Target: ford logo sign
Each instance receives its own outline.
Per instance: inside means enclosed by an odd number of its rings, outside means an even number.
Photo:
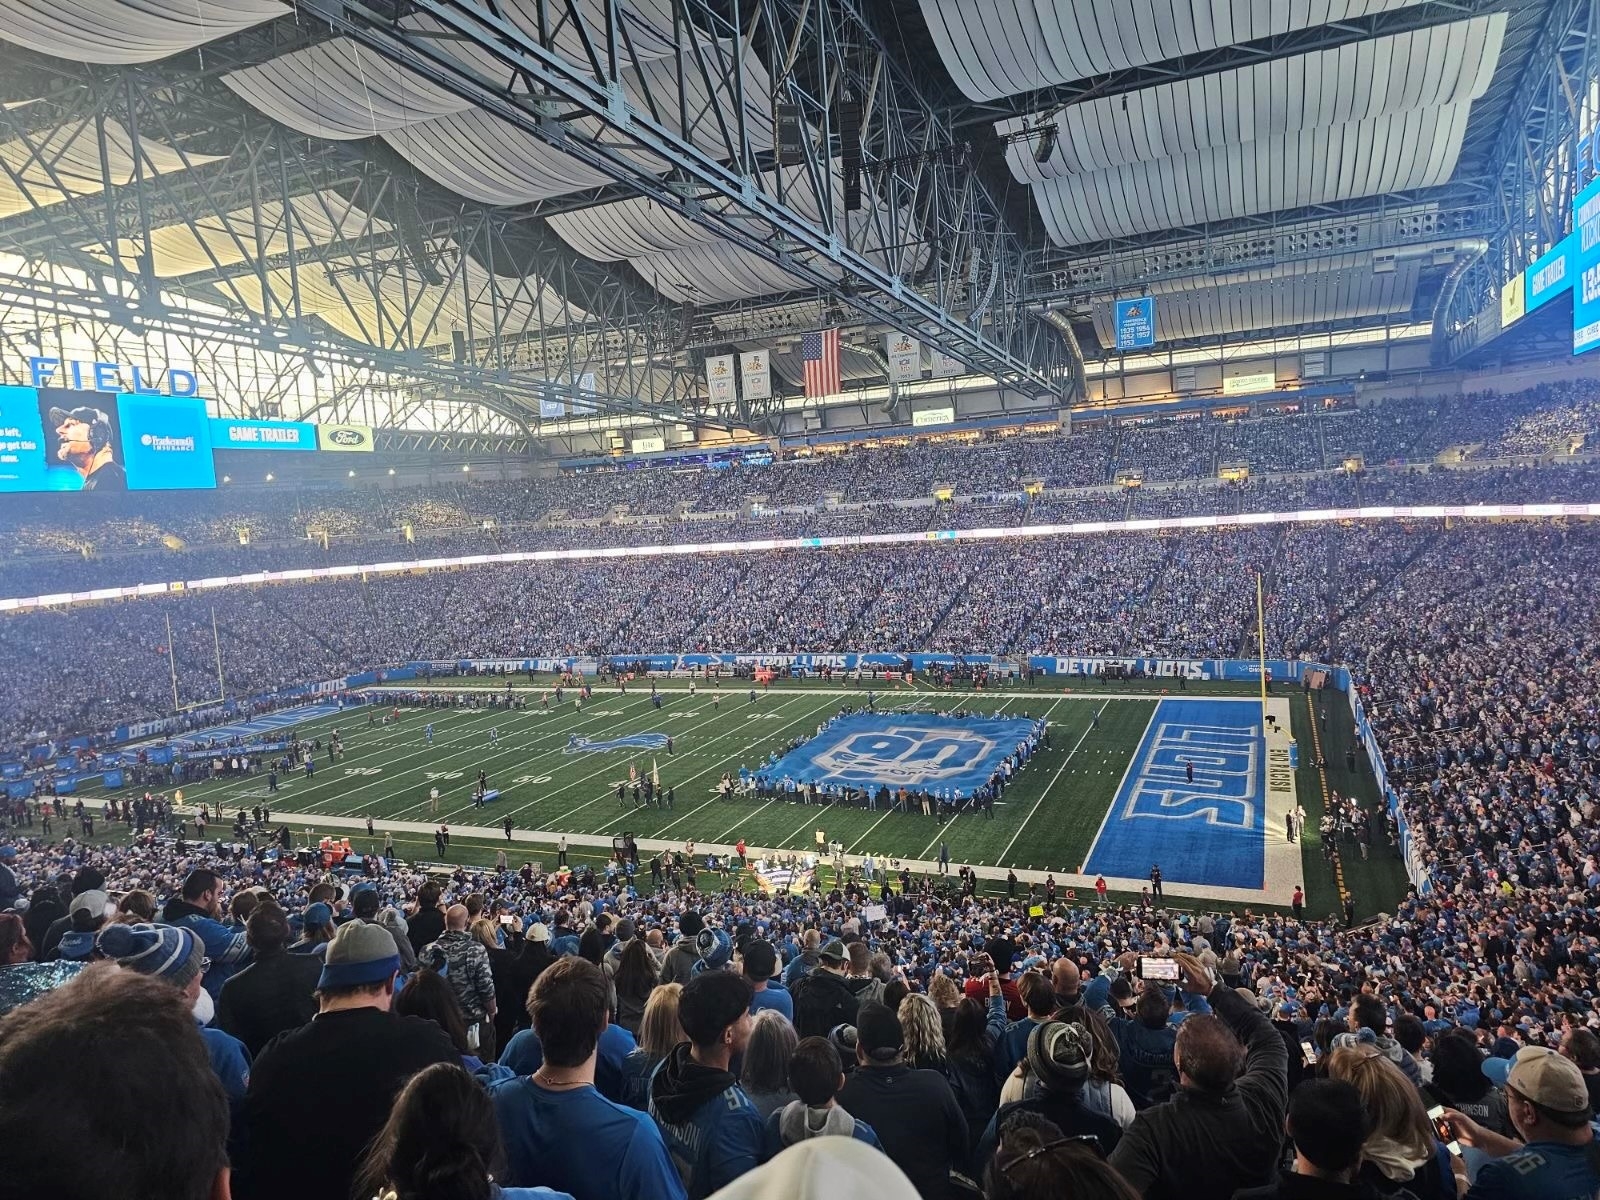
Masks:
[[[366,442],[366,435],[358,430],[345,428],[332,431],[329,438],[337,445],[348,447],[354,447],[362,445]]]

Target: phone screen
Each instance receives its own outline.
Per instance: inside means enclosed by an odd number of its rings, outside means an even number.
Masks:
[[[1451,1154],[1458,1156],[1462,1154],[1460,1143],[1456,1139],[1448,1120],[1444,1116],[1444,1106],[1435,1106],[1428,1110],[1427,1115],[1434,1127],[1437,1136]]]
[[[1139,977],[1143,980],[1163,982],[1176,982],[1180,976],[1179,964],[1173,959],[1141,956],[1139,960]]]
[[[1300,1042],[1304,1058],[1307,1062],[1314,1065],[1318,1060],[1318,1053],[1315,1044],[1308,1040]]]

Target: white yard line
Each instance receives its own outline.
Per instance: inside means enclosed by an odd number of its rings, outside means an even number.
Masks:
[[[1020,836],[1060,777],[1071,760],[1095,727],[1095,722],[1091,721],[1072,749],[1063,760],[1023,821],[998,857],[1001,864],[1008,860],[1011,850]],[[1095,719],[1102,715],[1111,700],[1107,699],[1095,714]]]
[[[1159,709],[1159,701],[1152,709],[1148,720],[1138,739],[1115,789],[1095,835],[1082,861],[1085,868],[1091,860],[1095,849],[1121,797],[1123,789],[1134,766],[1139,760],[1140,756],[1139,752]]]
[[[669,829],[706,807],[718,802],[719,797],[715,797],[688,811],[684,815],[655,831],[654,836],[659,837]],[[808,720],[822,710],[824,706],[816,705],[809,708],[803,713],[780,726],[779,730],[785,729],[801,720]],[[739,749],[740,754],[770,739],[764,736]],[[714,771],[723,764],[719,762],[689,778],[691,780]]]
[[[554,819],[557,822],[565,821],[574,814],[603,800],[614,797],[615,793],[613,788],[608,788],[604,794],[588,801],[562,814]],[[713,721],[720,719],[721,713],[714,710],[713,715],[704,721],[699,722],[690,728],[698,728]],[[707,773],[706,771],[702,771],[694,775],[688,777],[682,782],[686,783]],[[792,703],[792,700],[786,700],[778,703],[774,708],[781,709]],[[714,745],[723,738],[719,737],[713,739],[709,745]],[[727,760],[719,761],[718,766],[722,765]],[[780,728],[784,727],[793,722],[786,722]],[[730,736],[725,733],[722,737]],[[741,752],[745,748],[741,746]],[[695,753],[704,752],[702,750]],[[759,741],[765,739],[756,739]]]

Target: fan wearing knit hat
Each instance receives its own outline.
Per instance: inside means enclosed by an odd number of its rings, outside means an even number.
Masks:
[[[206,965],[202,943],[190,930],[175,926],[144,924],[111,924],[101,929],[95,942],[99,955],[116,961],[119,967],[164,980],[182,992],[195,1011],[210,1060],[232,1105],[240,1104],[245,1096],[250,1076],[250,1057],[243,1043],[229,1034],[207,1026],[211,1011],[209,995],[200,986]]]
[[[404,1082],[429,1064],[461,1062],[449,1037],[437,1023],[391,1011],[400,960],[393,937],[384,927],[354,919],[339,927],[326,949],[317,983],[318,1013],[310,1023],[275,1037],[257,1059],[240,1123],[251,1132],[232,1160],[235,1200],[263,1200],[291,1196],[298,1200],[349,1200],[359,1163],[373,1137],[382,1129]],[[315,1097],[334,1094],[337,1090],[337,1119],[307,1122]]]
[[[918,1200],[919,1193],[904,1172],[880,1150],[850,1138],[824,1138],[804,1141],[783,1150],[764,1165],[745,1174],[712,1195],[710,1200],[834,1200],[845,1197],[872,1197],[876,1200]]]
[[[1023,1099],[1002,1106],[984,1132],[976,1162],[985,1163],[993,1156],[999,1132],[1010,1115],[1021,1110],[1036,1113],[1055,1123],[1067,1137],[1094,1137],[1098,1142],[1103,1154],[1109,1155],[1121,1138],[1121,1129],[1110,1116],[1091,1109],[1085,1102],[1085,1087],[1088,1082],[1094,1046],[1092,1032],[1080,1023],[1052,1020],[1035,1026],[1028,1038],[1025,1061],[1027,1077]]]

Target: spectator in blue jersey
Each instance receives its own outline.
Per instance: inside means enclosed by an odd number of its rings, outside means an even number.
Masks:
[[[690,1200],[701,1200],[758,1165],[764,1136],[764,1121],[730,1070],[730,1063],[745,1051],[753,1023],[750,1013],[751,985],[743,976],[726,971],[705,971],[695,974],[685,986],[679,1000],[679,1021],[690,1041],[677,1046],[657,1070],[650,1085],[649,1113],[656,1121],[684,1179]]]
[[[763,1162],[789,1146],[818,1137],[835,1136],[849,1137],[881,1150],[882,1146],[872,1128],[864,1122],[856,1119],[838,1105],[836,1098],[845,1081],[843,1065],[832,1042],[826,1038],[810,1036],[797,1044],[788,1064],[788,1083],[798,1099],[771,1114],[767,1120]]]
[[[528,1009],[545,1055],[536,1072],[493,1083],[489,1090],[507,1153],[506,1185],[514,1187],[545,1186],[593,1200],[684,1200],[685,1190],[656,1125],[647,1115],[606,1099],[595,1087],[598,1040],[608,1023],[609,991],[602,970],[582,958],[568,956],[543,971],[531,990]]]
[[[755,940],[746,944],[743,954],[743,974],[752,984],[751,1012],[753,1016],[764,1010],[775,1010],[792,1023],[794,1014],[792,997],[775,977],[777,964],[776,953],[771,944],[763,940]]]
[[[1169,1023],[1171,1003],[1159,985],[1148,984],[1139,993],[1130,1017],[1118,1015],[1111,1018],[1111,1026],[1119,1047],[1119,1065],[1123,1081],[1136,1108],[1143,1109],[1167,1099],[1177,1086],[1177,1069],[1175,1059],[1177,1029]]]
[[[209,964],[203,976],[203,987],[215,1001],[223,984],[251,959],[246,930],[225,923],[221,920],[223,887],[216,873],[208,868],[196,868],[185,878],[179,894],[167,900],[160,917],[161,924],[187,929],[199,939]]]
[[[1587,1200],[1600,1192],[1600,1143],[1596,1142],[1587,1086],[1579,1067],[1552,1049],[1531,1046],[1521,1048],[1510,1063],[1505,1086],[1510,1119],[1524,1140],[1521,1144],[1486,1129],[1457,1111],[1447,1109],[1446,1116],[1457,1139],[1490,1155],[1463,1200]]]
[[[163,980],[179,990],[202,1026],[200,1032],[214,1071],[223,1085],[231,1107],[241,1104],[247,1091],[250,1073],[250,1057],[242,1042],[224,1031],[204,1026],[211,1014],[210,996],[201,1001],[203,949],[198,937],[186,929],[171,926],[114,924],[104,927],[96,938],[96,948],[101,956],[115,960],[120,967]]]
[[[572,1200],[568,1194],[544,1188],[502,1188],[495,1185],[496,1174],[504,1174],[504,1154],[493,1105],[483,1088],[464,1069],[448,1064],[434,1064],[415,1074],[398,1095],[388,1121],[373,1143],[363,1168],[360,1195],[385,1200],[433,1200],[437,1197],[483,1197],[489,1200]]]

